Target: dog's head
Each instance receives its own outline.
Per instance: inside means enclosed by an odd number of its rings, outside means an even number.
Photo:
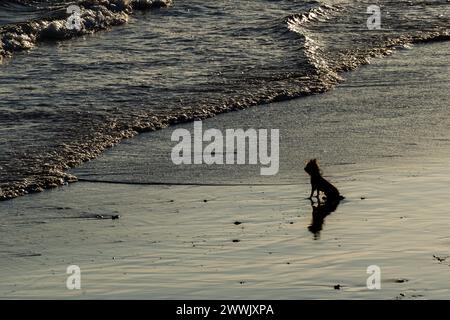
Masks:
[[[318,161],[316,159],[312,159],[308,161],[304,169],[309,175],[318,174],[320,174],[320,169],[318,165]]]

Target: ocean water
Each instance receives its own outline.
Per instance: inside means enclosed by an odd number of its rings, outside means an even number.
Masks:
[[[388,54],[411,43],[448,40],[450,33],[450,4],[447,0],[423,1],[273,1],[268,0],[236,1],[221,0],[213,1],[110,0],[96,1],[17,1],[3,1],[0,5],[0,122],[0,199],[7,199],[74,181],[76,177],[67,173],[67,169],[97,156],[107,148],[124,139],[145,131],[151,131],[182,122],[210,117],[216,114],[260,104],[325,92],[343,80],[346,71],[368,63],[370,58]],[[74,2],[82,8],[82,29],[75,32],[64,27],[67,19],[66,7]],[[369,30],[367,26],[367,7],[374,4],[381,7],[381,29]]]

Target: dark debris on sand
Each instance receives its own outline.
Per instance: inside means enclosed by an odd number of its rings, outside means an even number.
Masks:
[[[445,262],[448,257],[449,259],[449,256],[444,256],[446,257],[441,256],[433,255],[433,258],[439,262],[440,263]]]

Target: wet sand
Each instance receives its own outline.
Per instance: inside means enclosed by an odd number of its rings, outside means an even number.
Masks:
[[[347,82],[326,94],[251,109],[219,116],[204,122],[206,126],[218,128],[273,127],[283,129],[280,141],[280,174],[267,180],[253,175],[254,168],[234,166],[223,168],[196,167],[188,172],[167,163],[171,129],[145,134],[125,142],[107,152],[104,156],[72,172],[86,180],[129,182],[129,184],[82,182],[0,203],[0,298],[46,298],[241,299],[444,299],[450,296],[448,274],[450,267],[449,153],[450,134],[448,102],[448,43],[438,43],[406,50],[349,74]],[[312,208],[308,199],[309,181],[302,169],[303,161],[311,157],[321,158],[325,174],[347,198],[326,218],[320,234],[311,233]],[[66,290],[66,267],[73,264],[80,266],[82,274],[81,291]],[[366,288],[367,268],[370,264],[381,267],[381,290],[370,290]],[[198,183],[227,182],[230,186],[163,186],[144,184],[163,180],[173,182],[193,181]],[[273,185],[237,185],[241,183],[268,183]]]

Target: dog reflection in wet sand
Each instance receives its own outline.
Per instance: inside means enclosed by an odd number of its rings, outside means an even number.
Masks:
[[[326,217],[336,210],[339,204],[340,200],[336,200],[332,201],[330,200],[326,200],[323,202],[319,202],[315,203],[311,198],[312,216],[312,221],[308,228],[309,231],[314,234],[314,239],[320,239],[320,233],[323,228],[324,222]]]
[[[316,159],[311,159],[306,165],[304,169],[310,176],[311,180],[311,193],[309,198],[311,202],[312,210],[312,217],[313,219],[311,224],[308,228],[314,235],[317,240],[320,236],[320,231],[322,230],[325,218],[337,209],[339,203],[344,197],[339,193],[338,189],[325,179],[322,177],[320,168]],[[316,192],[317,204],[312,200],[315,190]],[[322,191],[323,197],[321,200],[320,195]]]

